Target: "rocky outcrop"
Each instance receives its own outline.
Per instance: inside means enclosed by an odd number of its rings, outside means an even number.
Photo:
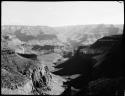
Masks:
[[[86,55],[83,51],[84,47],[81,47],[77,49],[73,57],[68,60],[62,64],[61,64],[55,67],[58,68],[63,68],[61,69],[56,71],[55,74],[59,74],[62,76],[69,76],[70,79],[69,84],[72,88],[72,86],[79,90],[81,90],[74,95],[77,96],[82,96],[80,95],[89,96],[96,96],[94,95],[102,96],[106,96],[108,95],[113,96],[117,96],[120,94],[124,94],[125,87],[123,65],[123,58],[122,39],[122,35],[112,35],[114,36],[110,36],[104,37],[98,40],[93,44],[84,48],[86,48]],[[76,74],[80,74],[80,76],[76,78],[70,78],[70,74],[71,75],[75,75]],[[91,48],[93,51],[95,50],[95,53],[91,53]],[[96,55],[97,51],[96,50],[100,50],[101,51],[97,54]],[[90,49],[87,50],[87,47],[88,48]]]
[[[96,76],[99,77],[105,76],[106,77],[110,77],[114,78],[118,76],[123,76],[123,51],[122,47],[123,49],[122,44],[122,34],[120,37],[120,35],[116,36],[112,36],[105,38],[110,40],[109,41],[111,43],[109,48],[108,46],[106,47],[110,50],[108,50],[103,54],[101,54],[97,57],[94,58],[98,61],[97,62],[93,67],[94,67],[93,73],[93,76],[96,77]],[[108,41],[103,41],[103,42],[107,42]],[[112,41],[112,42],[110,41],[111,39]]]
[[[93,44],[89,47],[95,50],[95,51],[98,50],[102,51],[103,52],[108,51],[110,49],[115,47],[117,43],[118,44],[122,42],[122,36],[120,35],[113,35],[111,36],[107,36],[102,38],[98,40]]]
[[[2,94],[22,95],[60,95],[65,89],[63,86],[63,82],[65,82],[65,80],[63,78],[55,76],[49,72],[49,71],[48,67],[43,64],[40,63],[37,59],[27,58],[27,55],[26,57],[18,54],[13,50],[12,50],[6,46],[6,48],[3,47],[1,50],[1,84],[1,88]],[[28,55],[29,57],[31,56],[29,55]]]

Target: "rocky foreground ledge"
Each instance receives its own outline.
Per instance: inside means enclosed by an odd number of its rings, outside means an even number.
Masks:
[[[53,74],[49,72],[49,71],[48,67],[41,63],[37,58],[35,59],[25,58],[19,54],[18,54],[9,48],[2,46],[1,53],[1,93],[4,95],[11,95],[9,94],[16,95],[60,95],[64,92],[66,88],[63,86],[63,82],[67,81],[66,80],[59,76]]]

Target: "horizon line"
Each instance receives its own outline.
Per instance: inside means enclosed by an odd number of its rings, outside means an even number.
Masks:
[[[57,27],[70,26],[76,26],[89,25],[123,25],[125,24],[114,24],[110,23],[110,24],[109,23],[105,24],[106,23],[102,23],[98,24],[80,24],[72,25],[74,24],[70,25],[61,25],[57,26],[45,25],[35,25],[23,24],[1,24],[1,26],[44,26],[53,27]]]

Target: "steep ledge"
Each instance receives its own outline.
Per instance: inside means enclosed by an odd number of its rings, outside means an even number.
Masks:
[[[124,76],[123,63],[123,58],[122,39],[122,35],[113,35],[111,36],[107,36],[102,38],[98,40],[93,44],[89,46],[83,47],[78,48],[75,53],[70,59],[65,62],[61,64],[56,66],[57,70],[59,68],[61,69],[54,72],[54,73],[58,75],[58,74],[62,76],[68,77],[69,79],[68,85],[70,86],[70,90],[72,90],[71,88],[72,86],[81,91],[77,92],[75,96],[82,96],[80,95],[89,96],[96,96],[94,95],[102,96],[103,93],[103,96],[107,96],[108,95],[113,96],[117,94],[120,94],[120,92],[124,93],[125,88],[125,84],[124,80],[125,80]],[[81,75],[76,78],[71,78],[71,75],[76,75],[74,74],[78,74]],[[99,54],[95,54],[97,53],[96,50],[100,50]],[[83,52],[83,49],[86,48],[84,51],[86,50],[86,52]],[[91,50],[95,51],[91,53],[90,50]]]
[[[29,58],[25,58],[25,56],[19,55],[12,50],[6,46],[6,48],[2,48],[1,51],[1,72],[1,88],[2,94],[6,94],[25,95],[58,95],[62,94],[65,89],[63,86],[63,82],[65,82],[66,81],[61,78],[57,77],[50,73],[48,67],[43,64],[42,64],[36,59]],[[29,55],[28,55],[29,57],[31,56]],[[23,55],[25,55],[24,53]]]

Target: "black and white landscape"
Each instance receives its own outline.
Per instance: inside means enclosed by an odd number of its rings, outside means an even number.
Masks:
[[[121,18],[123,14],[117,12],[122,12],[120,9],[122,4],[118,2],[86,2],[37,2],[19,2],[2,2],[3,13],[2,14],[1,37],[1,95],[41,95],[54,96],[58,95],[75,96],[124,96],[125,92],[125,81],[123,63],[123,29],[124,31],[122,20],[125,18]],[[50,17],[54,15],[51,15],[48,19],[47,9],[52,11],[56,13],[55,16],[61,16],[63,14],[65,15],[60,18],[66,18],[67,13],[66,8],[70,9],[72,15],[75,13],[69,8],[79,9],[82,4],[84,5],[83,8],[88,8],[87,3],[89,7],[89,3],[91,6],[88,13],[89,14],[94,11],[97,15],[102,11],[97,10],[97,13],[94,9],[99,9],[105,12],[113,12],[108,14],[110,18],[103,17],[99,17],[103,19],[91,17],[90,22],[89,19],[90,16],[81,18],[73,18],[76,19],[81,19],[81,21],[76,23],[71,20],[67,17],[69,19],[68,23],[60,21],[60,23],[58,22],[58,18]],[[40,15],[39,22],[36,22],[36,24],[32,24],[32,20],[34,22],[35,19],[38,20],[37,15]],[[24,13],[21,19],[16,11],[20,14]],[[75,10],[76,14],[80,15],[80,12],[88,9],[81,10],[78,13]],[[36,14],[35,11],[39,11],[35,9],[39,9],[41,13]],[[42,10],[46,11],[42,19]],[[92,18],[97,20],[94,25]],[[113,10],[113,8],[119,8],[119,10]],[[108,7],[103,10],[104,5]],[[30,17],[31,13],[36,15]],[[117,15],[112,18],[113,13]],[[62,14],[57,13],[63,10]],[[54,19],[55,23],[50,21]],[[104,4],[102,8],[100,4]],[[22,10],[26,7],[26,11]],[[88,18],[88,21],[83,21]],[[59,9],[53,9],[57,7]],[[30,18],[24,18],[28,16]],[[117,19],[115,23],[114,19]],[[62,26],[56,26],[59,24]],[[97,8],[95,5],[97,3]],[[30,9],[32,4],[32,9]],[[16,18],[11,18],[13,16]],[[6,21],[10,19],[13,20]],[[53,7],[55,3],[55,7]],[[46,18],[44,16],[47,15]],[[9,16],[5,15],[11,15]],[[46,21],[43,20],[46,19]]]

